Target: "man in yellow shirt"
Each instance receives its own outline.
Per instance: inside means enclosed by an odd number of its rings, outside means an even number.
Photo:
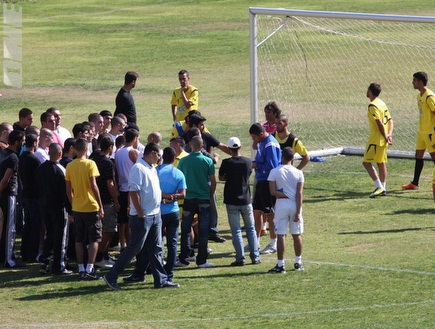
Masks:
[[[174,122],[183,121],[188,113],[193,110],[198,110],[199,92],[194,86],[190,85],[190,81],[189,72],[185,70],[181,70],[178,74],[179,81],[181,86],[173,91],[172,95],[171,104],[171,108]]]
[[[380,85],[376,83],[372,83],[368,88],[367,95],[370,101],[367,114],[368,117],[370,133],[363,158],[363,165],[375,184],[375,189],[370,195],[371,198],[386,195],[386,185],[387,169],[386,165],[387,161],[387,149],[388,145],[392,144],[393,120],[385,103],[378,97],[382,89]],[[376,161],[379,171],[379,177],[373,165]]]
[[[86,159],[87,149],[88,149],[86,140],[78,138],[74,146],[77,156],[77,158],[69,163],[66,169],[66,185],[67,195],[72,207],[75,231],[75,242],[77,261],[79,269],[79,279],[91,279],[89,280],[101,279],[95,273],[94,264],[98,249],[98,245],[102,238],[102,220],[104,213],[99,191],[96,181],[96,177],[100,176],[96,163],[92,160]],[[85,269],[84,264],[84,244],[89,241],[88,250],[88,262]]]
[[[433,161],[435,161],[435,149],[433,145],[434,143],[431,137],[434,132],[435,122],[435,94],[427,88],[428,76],[425,72],[414,72],[412,83],[415,90],[416,88],[419,92],[417,98],[420,118],[419,121],[419,127],[417,132],[417,136],[415,156],[416,161],[413,180],[408,184],[402,185],[402,188],[408,190],[415,190],[419,188],[419,180],[424,164],[423,158],[425,150],[429,152]]]

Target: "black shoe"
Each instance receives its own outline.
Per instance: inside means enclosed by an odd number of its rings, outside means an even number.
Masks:
[[[46,274],[50,273],[49,265],[44,263],[41,263],[39,268],[39,272],[42,274]]]
[[[274,268],[270,269],[267,273],[275,274],[278,273],[284,273],[282,274],[286,273],[285,267],[283,266],[279,267],[277,264]]]
[[[252,264],[257,265],[255,264],[260,264],[261,262],[262,261],[258,258],[252,260]]]
[[[102,279],[101,277],[96,274],[95,267],[90,273],[86,272],[85,275],[85,279],[88,280],[98,280]]]
[[[86,278],[86,271],[80,271],[79,274],[78,279],[81,280],[85,280]]]
[[[233,262],[229,265],[232,266],[243,266],[245,265],[245,261],[243,260],[237,261],[237,260]]]
[[[222,243],[226,241],[226,239],[222,237],[218,234],[211,236],[209,236],[208,240],[210,240],[218,243]]]
[[[297,263],[294,263],[294,271],[303,271],[304,269],[302,262],[301,264]]]
[[[128,276],[124,278],[123,277],[123,282],[128,283],[134,283],[141,282],[145,282],[145,278],[143,277],[138,277],[133,274],[132,274]]]
[[[161,287],[155,287],[158,288],[179,288],[180,286],[179,284],[171,282],[167,281],[169,282],[164,283]]]

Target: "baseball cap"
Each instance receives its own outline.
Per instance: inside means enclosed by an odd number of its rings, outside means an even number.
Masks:
[[[228,147],[234,149],[239,148],[241,147],[241,143],[239,139],[240,138],[235,137],[231,137],[230,139],[229,137],[228,144],[227,142]]]

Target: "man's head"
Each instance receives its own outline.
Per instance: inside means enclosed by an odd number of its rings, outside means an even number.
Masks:
[[[427,73],[420,71],[413,74],[413,79],[412,81],[414,89],[419,89],[426,86],[428,82],[428,77]]]
[[[279,133],[286,131],[286,130],[288,126],[288,117],[284,114],[280,114],[275,120],[276,127],[276,131]]]
[[[55,143],[51,143],[49,146],[49,150],[48,153],[51,161],[58,163],[62,156],[62,148],[59,144]]]
[[[114,142],[111,136],[105,133],[103,134],[101,134],[98,139],[98,142],[100,146],[101,154],[108,154],[109,156],[111,155],[113,150]]]
[[[103,118],[103,122],[104,120],[103,127],[103,131],[107,131],[107,130],[111,124],[112,117],[113,117],[111,112],[108,110],[103,110],[99,113]]]
[[[7,147],[17,153],[20,153],[21,148],[24,142],[24,140],[25,136],[23,131],[18,130],[14,130],[9,134],[8,139],[8,144],[10,145]]]
[[[230,137],[228,140],[227,144],[230,150],[233,155],[238,154],[239,151],[241,147],[241,143],[239,138],[235,137]]]
[[[175,150],[171,147],[166,147],[163,151],[163,163],[166,164],[171,164],[174,162],[176,154]]]
[[[75,138],[67,138],[64,142],[64,144],[63,155],[69,157],[69,158],[73,158],[75,155],[75,151],[74,147],[76,140]]]
[[[135,86],[136,82],[139,77],[138,73],[137,73],[133,71],[127,71],[124,78],[124,85],[129,89],[133,89]]]
[[[95,135],[98,135],[103,129],[104,124],[104,120],[102,116],[98,113],[91,113],[90,115],[89,113],[88,120],[89,122],[93,123],[94,127]]]
[[[19,112],[19,125],[24,129],[25,129],[31,125],[32,125],[33,121],[33,113],[30,109],[26,108],[22,108]]]
[[[82,123],[79,123],[75,124],[72,130],[74,138],[82,138],[87,139],[89,135],[89,126],[86,125]]]
[[[159,163],[160,155],[160,149],[158,145],[154,143],[150,143],[145,146],[145,147],[143,159],[149,164],[152,165],[157,163],[158,161]]]
[[[0,141],[2,141],[5,143],[7,143],[9,134],[13,131],[13,126],[10,124],[6,122],[0,124]]]
[[[195,136],[191,139],[190,143],[190,147],[191,145],[192,152],[200,152],[203,147],[203,141],[201,137],[199,136]]]
[[[281,114],[281,111],[278,106],[276,102],[272,101],[268,103],[267,103],[264,109],[264,110],[266,121],[274,123],[275,122],[275,118]]]
[[[268,134],[263,126],[259,123],[256,123],[252,124],[249,130],[249,135],[250,133],[252,140],[257,143],[258,143],[262,142],[266,137],[267,139]]]
[[[75,143],[74,146],[78,158],[80,158],[85,157],[88,149],[88,144],[87,140],[82,138],[78,138]]]
[[[294,152],[292,148],[290,147],[286,147],[282,149],[282,163],[285,164],[291,163],[294,157]]]
[[[44,128],[43,127],[40,131],[39,144],[40,147],[44,149],[48,148],[51,143],[52,143],[53,139],[53,133],[50,129]]]
[[[25,141],[26,150],[33,151],[35,150],[38,144],[38,136],[34,134],[26,134]]]
[[[200,114],[191,114],[193,115],[189,115],[189,118],[188,123],[189,127],[198,127],[202,132],[204,129],[204,124],[206,120],[207,119]]]
[[[369,97],[369,99],[372,95],[374,99],[375,98],[379,96],[382,90],[381,85],[377,83],[371,83],[368,88],[367,93],[367,97]]]
[[[53,114],[49,112],[45,112],[41,114],[40,118],[41,124],[41,128],[45,128],[53,131],[56,127],[56,123],[55,118]]]
[[[180,137],[177,137],[170,140],[170,146],[174,149],[177,156],[183,151],[185,147],[185,143],[184,139]]]
[[[137,140],[139,139],[139,131],[138,131],[135,129],[129,129],[124,132],[125,140],[126,144],[131,145],[137,144]]]
[[[53,114],[55,119],[55,130],[56,128],[57,130],[61,123],[61,114],[59,110],[60,109],[54,108],[56,107],[52,107],[48,109],[47,110],[46,112]]]
[[[190,81],[189,72],[186,70],[181,70],[180,72],[179,70],[178,77],[179,81],[182,88],[186,88],[189,87],[189,79]]]
[[[115,135],[116,133],[116,135],[123,132],[124,127],[126,126],[126,122],[123,118],[119,116],[116,116],[111,119],[111,132]]]

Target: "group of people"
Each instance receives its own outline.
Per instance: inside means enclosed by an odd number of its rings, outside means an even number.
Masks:
[[[382,89],[380,84],[376,83],[371,83],[367,90],[367,96],[370,101],[367,114],[370,132],[364,153],[363,160],[363,165],[375,185],[375,189],[370,195],[371,198],[387,195],[386,181],[387,175],[387,147],[393,143],[393,121],[387,106],[379,97]],[[433,134],[435,127],[435,94],[427,86],[429,78],[426,72],[419,71],[413,74],[412,84],[414,89],[418,90],[417,99],[417,104],[419,112],[419,121],[416,139],[414,176],[410,183],[402,185],[402,189],[407,190],[414,190],[419,189],[419,184],[420,176],[424,166],[424,154],[426,149],[435,163],[435,142],[433,139]],[[379,172],[373,167],[373,163],[377,164]],[[435,174],[434,176],[433,185],[435,185]]]

